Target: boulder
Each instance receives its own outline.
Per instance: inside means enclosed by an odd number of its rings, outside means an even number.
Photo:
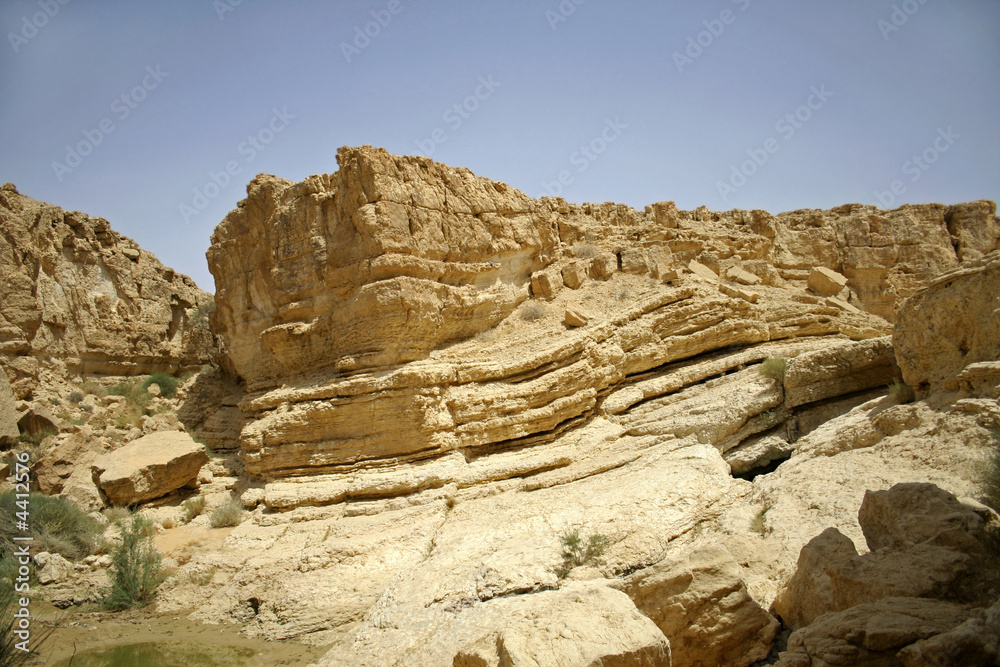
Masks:
[[[688,270],[692,272],[696,276],[704,280],[711,282],[718,282],[719,278],[717,273],[707,266],[695,260],[691,260],[687,266]]]
[[[534,272],[531,276],[531,290],[533,295],[538,298],[547,299],[552,299],[561,288],[563,284],[562,277],[550,270]]]
[[[907,646],[951,630],[966,621],[970,614],[969,607],[945,601],[899,597],[890,597],[875,603],[859,605],[842,612],[823,615],[806,628],[797,630],[790,635],[786,652],[781,653],[777,666],[783,667],[812,667],[840,665],[855,667],[871,667],[900,664],[895,655]]]
[[[611,278],[618,269],[618,262],[617,257],[613,254],[603,254],[591,259],[588,266],[588,273],[589,277],[595,280],[607,280]]]
[[[198,444],[187,434],[181,432],[161,431],[144,436],[113,452],[97,458],[92,465],[92,470],[97,483],[112,505],[127,506],[157,498],[196,482],[199,469],[209,460],[203,445]]]
[[[622,250],[619,254],[621,262],[621,269],[623,273],[639,275],[644,275],[651,272],[651,264],[649,254],[646,250],[639,248]]]
[[[952,380],[969,364],[1000,359],[1000,253],[994,252],[972,266],[964,267],[941,275],[929,286],[903,301],[899,308],[897,325],[893,333],[893,343],[898,364],[906,383],[914,387],[925,384],[933,386]]]
[[[726,278],[744,285],[751,286],[762,284],[762,279],[758,276],[736,266],[732,266],[725,273]]]
[[[589,320],[589,316],[582,310],[576,307],[570,306],[565,310],[564,320],[565,324],[570,327],[578,327],[586,325]]]
[[[924,542],[966,546],[973,549],[978,543],[975,536],[980,534],[985,524],[982,516],[972,508],[962,503],[952,494],[930,483],[902,483],[881,491],[866,491],[858,516],[858,520],[866,539],[868,548],[874,551],[886,548],[903,548]]]
[[[18,426],[19,415],[17,410],[16,401],[7,376],[4,370],[0,366],[0,447],[10,447],[18,440],[20,432]]]
[[[848,278],[841,274],[825,267],[822,266],[813,268],[809,275],[808,282],[808,286],[811,291],[822,296],[832,296],[841,292],[848,282]]]
[[[57,553],[41,552],[34,556],[34,560],[38,567],[37,573],[37,577],[40,584],[45,585],[64,582],[74,571],[73,564]]]
[[[959,626],[929,638],[918,641],[904,648],[896,656],[904,667],[965,667],[975,665],[993,665],[1000,664],[1000,600],[987,609],[974,609],[967,620]]]
[[[572,289],[579,289],[587,278],[587,272],[585,266],[579,262],[573,262],[564,267],[562,270],[563,283],[568,287]]]
[[[653,620],[670,642],[674,664],[695,667],[713,667],[717,665],[744,667],[767,656],[780,623],[752,599],[743,583],[740,567],[724,549],[709,546],[673,557],[627,578],[622,587],[641,612]]]

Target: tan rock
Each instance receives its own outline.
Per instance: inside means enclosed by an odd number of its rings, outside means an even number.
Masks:
[[[176,413],[170,412],[155,414],[146,419],[142,426],[142,435],[148,435],[151,433],[162,431],[184,431],[185,429],[178,419]]]
[[[623,273],[639,275],[644,275],[651,272],[651,264],[648,252],[640,248],[622,250],[619,254],[621,261],[621,269]]]
[[[100,487],[112,505],[126,506],[157,498],[196,481],[199,469],[209,460],[203,446],[193,441],[189,435],[179,432],[161,431],[144,436],[110,454],[99,457],[92,463],[92,469]]]
[[[867,491],[857,517],[865,536],[868,548],[874,551],[885,548],[899,548],[926,542],[943,542],[958,548],[964,542],[966,548],[974,548],[975,536],[981,533],[985,522],[982,516],[973,509],[961,503],[954,495],[932,484],[922,483],[895,484],[890,490]],[[963,539],[962,534],[973,540]]]
[[[578,262],[572,262],[562,269],[563,284],[572,289],[579,289],[583,284],[587,277],[587,273],[584,265]]]
[[[609,280],[618,269],[618,261],[616,256],[612,254],[603,254],[591,259],[588,266],[588,276],[595,280]]]
[[[830,296],[835,295],[842,291],[848,282],[848,278],[841,274],[825,267],[820,266],[812,269],[809,275],[808,282],[809,289],[818,294],[824,296]]]
[[[752,286],[762,284],[762,279],[758,276],[736,266],[733,266],[727,270],[725,274],[726,278],[744,285]]]
[[[33,557],[38,567],[37,574],[38,581],[42,585],[47,585],[55,583],[60,583],[66,580],[74,571],[73,565],[58,553],[40,552]]]
[[[996,243],[999,232],[996,221],[996,203],[991,201],[982,200],[949,206],[946,212],[945,218],[950,236],[955,239],[958,258],[962,261],[975,260],[997,248]]]
[[[971,611],[969,619],[957,627],[929,638],[918,641],[902,649],[896,656],[904,667],[925,667],[932,666],[963,667],[969,665],[985,665],[996,664],[1000,658],[1000,601],[988,609],[975,609]]]
[[[919,641],[951,630],[965,621],[971,613],[967,607],[949,602],[934,600],[894,597],[871,604],[860,605],[848,610],[823,616],[814,624],[794,632],[789,638],[787,651],[782,653],[777,664],[782,667],[806,667],[818,665],[859,665],[898,664],[894,657],[900,650]]]
[[[757,303],[760,297],[759,293],[743,289],[720,283],[719,288],[722,293],[735,298],[740,298],[750,303]]]
[[[20,432],[18,425],[19,414],[16,408],[16,399],[11,389],[7,376],[2,367],[0,367],[0,446],[11,447],[18,439]]]
[[[974,265],[941,275],[929,286],[902,303],[899,310],[897,326],[893,334],[893,343],[903,378],[909,386],[940,385],[951,380],[969,364],[1000,359],[1000,253],[992,253]]]
[[[744,667],[767,656],[780,624],[751,598],[743,584],[740,567],[725,550],[708,546],[686,554],[672,556],[671,561],[659,563],[625,579],[622,587],[641,612],[653,620],[670,642],[674,664],[697,666],[731,665],[735,667]]]
[[[786,403],[790,408],[875,387],[883,387],[889,384],[898,374],[891,337],[885,336],[862,341],[849,341],[795,357],[788,365],[784,381]]]
[[[558,291],[562,288],[563,284],[562,277],[550,270],[534,272],[531,277],[531,290],[533,295],[538,298],[547,299],[552,299]]]
[[[696,276],[704,280],[712,282],[718,282],[718,274],[707,266],[695,260],[691,260],[687,266],[688,270],[692,272]]]
[[[577,327],[584,326],[589,322],[589,317],[585,312],[578,308],[574,307],[568,307],[565,312],[564,319],[565,324],[570,327]]]

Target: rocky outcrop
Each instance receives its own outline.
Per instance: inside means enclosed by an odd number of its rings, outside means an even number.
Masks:
[[[129,506],[163,496],[182,487],[195,484],[201,467],[208,461],[204,446],[195,442],[185,433],[177,431],[159,431],[142,437],[111,453],[98,457],[92,464],[94,479],[111,504],[117,506]]]
[[[912,386],[940,386],[955,378],[966,366],[978,362],[994,361],[1000,358],[1000,253],[993,253],[972,264],[941,275],[926,289],[908,299],[901,308],[898,324],[892,336],[904,380]]]
[[[0,363],[11,376],[15,393],[21,398],[28,396],[48,374],[62,377],[68,374],[101,375],[133,375],[160,371],[173,372],[200,367],[208,362],[215,348],[204,314],[213,299],[187,278],[160,264],[154,256],[112,230],[107,221],[39,202],[19,194],[11,183],[0,188]]]
[[[11,389],[6,373],[0,367],[0,446],[11,447],[21,434],[18,425],[20,415],[17,409],[16,399]]]

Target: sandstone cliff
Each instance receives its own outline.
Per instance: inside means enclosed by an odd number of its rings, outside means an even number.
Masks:
[[[213,299],[185,276],[177,274],[131,240],[114,232],[107,221],[42,203],[19,194],[12,184],[0,187],[0,363],[10,377],[18,398],[28,397],[38,384],[71,375],[133,375],[194,369],[208,363],[215,348],[205,315]]]
[[[908,206],[888,212],[858,205],[792,213],[681,211],[664,202],[640,212],[615,204],[573,206],[559,199],[532,200],[504,185],[421,158],[403,158],[365,147],[339,152],[340,172],[295,183],[261,175],[248,186],[248,198],[217,228],[209,254],[219,304],[212,323],[249,392],[241,402],[240,454],[255,483],[242,497],[252,515],[229,535],[224,551],[191,559],[167,585],[158,606],[168,613],[198,605],[194,618],[242,623],[247,633],[334,644],[323,665],[439,665],[554,664],[746,665],[767,655],[779,625],[772,605],[808,542],[833,526],[863,555],[866,532],[857,519],[865,495],[900,483],[931,482],[960,498],[977,494],[975,471],[991,446],[987,428],[998,428],[996,331],[976,328],[968,364],[948,361],[940,391],[928,380],[917,403],[899,405],[884,386],[948,351],[956,294],[969,294],[969,314],[990,309],[976,281],[989,285],[998,233],[993,203]],[[567,540],[573,535],[607,545],[599,558],[567,561]],[[941,631],[973,617],[947,607]],[[784,358],[787,370],[761,372],[766,358]],[[211,570],[210,595],[192,580]],[[936,277],[957,270],[947,286]]]

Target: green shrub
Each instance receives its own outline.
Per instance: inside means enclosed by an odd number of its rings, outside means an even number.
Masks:
[[[151,385],[155,383],[159,386],[161,395],[166,398],[171,398],[175,396],[180,382],[177,378],[165,373],[159,372],[153,374],[143,382],[141,386],[144,391]]]
[[[548,309],[542,304],[536,301],[530,301],[523,307],[521,314],[522,319],[529,322],[533,322],[544,318],[548,313]]]
[[[188,523],[198,516],[203,513],[206,505],[206,497],[200,495],[185,500],[182,505],[185,513],[185,522]]]
[[[783,381],[787,368],[787,360],[782,357],[768,357],[763,361],[759,367],[759,373],[764,377],[780,381]]]
[[[585,540],[580,536],[579,531],[575,530],[563,534],[560,538],[562,546],[562,554],[563,562],[558,571],[559,578],[565,577],[573,568],[584,565],[599,565],[604,563],[600,558],[611,541],[606,536],[595,533]]]
[[[127,507],[113,506],[103,510],[103,514],[110,524],[119,524],[129,520],[132,514]]]
[[[214,528],[236,526],[242,521],[243,515],[243,510],[241,502],[236,498],[231,498],[229,501],[213,509],[209,516],[210,525]]]
[[[68,395],[67,399],[70,403],[75,404],[79,404],[83,400],[83,396],[81,392],[77,391],[73,391]]]
[[[15,620],[14,613],[19,608],[18,599],[21,595],[10,586],[10,580],[4,576],[7,585],[0,588],[0,667],[17,667],[30,664],[42,664],[38,659],[39,650],[49,638],[55,628],[41,629],[36,622],[32,624],[29,645],[30,651],[24,651],[18,648],[17,644],[23,641],[15,632]],[[12,563],[14,558],[4,558]]]
[[[36,542],[33,552],[47,551],[57,553],[70,560],[76,560],[91,554],[97,549],[102,531],[101,526],[83,511],[65,499],[38,493],[30,493],[26,503],[29,529]],[[15,526],[16,512],[23,511],[17,504],[16,492],[12,490],[0,494],[0,525],[5,551],[13,536],[25,534]]]
[[[133,515],[130,522],[120,523],[122,543],[114,548],[111,553],[112,563],[109,575],[109,585],[104,594],[103,604],[110,609],[126,609],[149,602],[152,598],[156,588],[163,580],[161,569],[161,556],[154,546],[149,532],[152,524],[149,520],[139,515]]]
[[[915,399],[915,393],[913,389],[899,378],[888,385],[889,394],[897,403],[904,404],[913,402]]]
[[[1000,429],[995,428],[990,431],[993,441],[993,445],[986,462],[979,476],[979,483],[982,502],[1000,514]]]

